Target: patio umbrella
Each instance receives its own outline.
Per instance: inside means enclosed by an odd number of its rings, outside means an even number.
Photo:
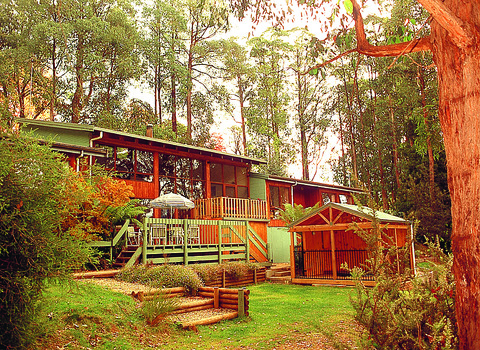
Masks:
[[[167,193],[156,198],[149,203],[149,208],[171,209],[169,210],[176,209],[191,209],[195,207],[194,202],[178,194],[172,193]],[[171,213],[172,216],[172,212]]]

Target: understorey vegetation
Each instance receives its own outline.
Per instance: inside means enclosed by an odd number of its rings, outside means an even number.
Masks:
[[[153,288],[184,287],[187,293],[191,294],[195,294],[198,289],[207,283],[216,279],[219,273],[224,272],[233,278],[238,279],[244,277],[251,271],[258,267],[258,264],[241,262],[229,262],[222,264],[197,264],[188,266],[167,264],[155,266],[142,265],[124,269],[116,275],[116,278],[122,281],[128,282],[145,284]]]
[[[69,234],[61,229],[62,218],[65,211],[70,193],[66,190],[68,182],[72,175],[72,171],[65,162],[58,159],[58,154],[30,139],[19,136],[13,132],[7,133],[1,131],[0,136],[0,319],[0,343],[3,349],[25,349],[39,332],[34,323],[36,303],[39,299],[45,283],[49,278],[65,279],[73,269],[81,268],[87,261],[92,261],[93,253],[85,242]]]
[[[356,231],[366,242],[371,253],[365,267],[349,269],[357,282],[355,292],[351,297],[351,303],[355,311],[355,319],[363,326],[364,334],[362,341],[365,348],[390,349],[457,349],[458,345],[456,316],[455,315],[455,284],[452,269],[453,256],[443,251],[439,243],[427,241],[427,254],[429,261],[417,268],[416,274],[408,268],[410,256],[408,248],[396,248],[392,241],[379,226],[375,226],[374,232]],[[360,281],[364,273],[372,273],[375,277],[376,285],[372,288],[368,288]]]

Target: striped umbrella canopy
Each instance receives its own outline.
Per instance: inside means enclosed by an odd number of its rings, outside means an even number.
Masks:
[[[178,194],[172,193],[167,193],[156,198],[149,203],[149,208],[172,209],[191,209],[195,207],[194,202]]]

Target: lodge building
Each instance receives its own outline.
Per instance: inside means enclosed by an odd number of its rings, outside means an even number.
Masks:
[[[166,261],[179,263],[216,262],[240,258],[260,262],[291,262],[290,235],[285,224],[277,215],[285,203],[301,204],[305,207],[330,203],[353,204],[353,195],[363,191],[359,189],[252,172],[252,166],[266,164],[264,160],[153,138],[151,127],[147,129],[147,134],[143,136],[87,125],[24,119],[18,118],[18,123],[42,142],[48,142],[51,148],[63,154],[73,168],[80,170],[81,160],[86,158],[89,164],[97,163],[115,172],[116,176],[132,186],[135,197],[147,206],[149,201],[167,193],[177,193],[195,202],[195,208],[191,210],[176,210],[168,216],[165,210],[155,209],[144,222],[142,245],[137,241],[136,256],[144,262],[162,263]],[[182,241],[169,241],[168,232],[177,231],[181,228]],[[159,235],[165,234],[165,239],[153,240],[152,236],[157,230]],[[190,231],[195,235],[195,242],[189,239]]]

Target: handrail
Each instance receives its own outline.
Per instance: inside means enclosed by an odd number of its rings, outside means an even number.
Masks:
[[[116,246],[123,235],[125,235],[128,229],[128,227],[130,223],[130,219],[127,219],[112,241],[112,246]]]
[[[230,197],[214,197],[216,198],[202,199],[195,200],[195,216],[199,218],[234,218],[245,219],[268,220],[269,216],[267,212],[267,204],[266,200],[256,199],[234,198]]]

